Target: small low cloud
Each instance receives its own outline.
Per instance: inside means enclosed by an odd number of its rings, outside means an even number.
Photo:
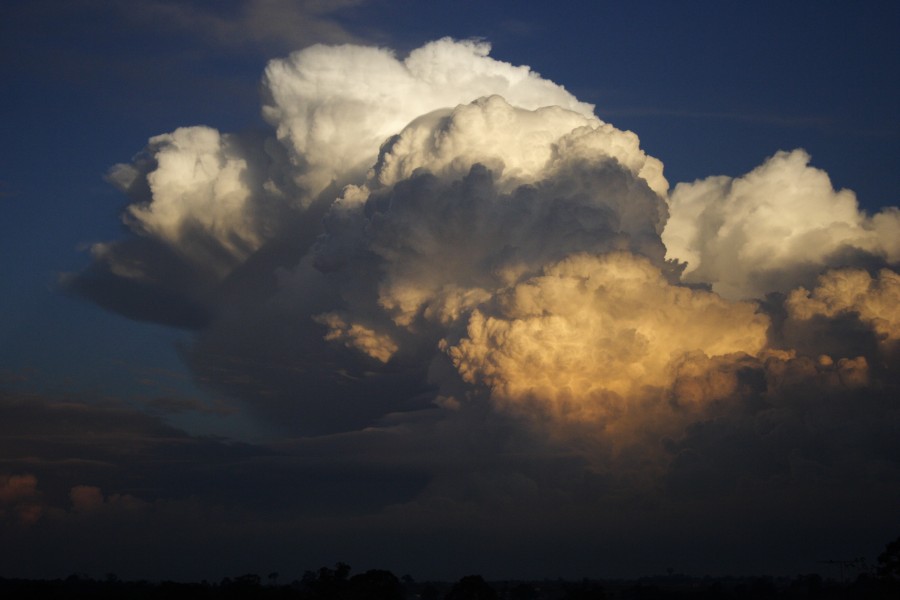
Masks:
[[[37,478],[31,474],[0,475],[0,522],[5,519],[10,519],[22,525],[32,525],[40,519],[44,512],[44,507],[37,485]]]
[[[77,513],[95,513],[102,510],[135,510],[147,507],[147,503],[129,494],[119,494],[105,495],[99,487],[88,485],[76,485],[69,492],[73,510]]]

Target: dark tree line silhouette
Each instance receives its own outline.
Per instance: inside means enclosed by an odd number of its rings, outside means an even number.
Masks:
[[[279,572],[269,573],[265,578],[253,573],[225,579],[218,583],[126,582],[110,573],[104,579],[96,580],[79,573],[62,580],[0,579],[0,599],[26,599],[45,600],[89,598],[98,600],[127,599],[148,600],[189,598],[199,600],[271,599],[276,600],[526,600],[826,600],[900,600],[900,537],[888,544],[879,556],[875,570],[861,573],[851,582],[825,580],[817,574],[802,575],[786,582],[765,578],[693,578],[675,574],[632,581],[599,582],[586,579],[576,583],[559,580],[538,582],[488,582],[480,575],[465,576],[452,584],[433,582],[417,583],[408,575],[401,578],[386,570],[374,569],[352,575],[350,566],[343,563],[306,572],[301,579],[279,585]]]

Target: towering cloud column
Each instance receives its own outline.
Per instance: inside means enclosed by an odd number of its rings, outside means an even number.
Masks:
[[[869,382],[872,351],[864,344],[813,349],[813,325],[848,319],[885,342],[896,338],[891,302],[900,252],[900,217],[894,208],[869,216],[859,212],[853,192],[833,190],[826,173],[812,167],[805,151],[779,152],[742,178],[714,177],[669,188],[661,162],[642,151],[638,136],[597,119],[592,107],[527,68],[494,60],[486,43],[442,39],[399,58],[387,49],[356,46],[314,46],[270,62],[263,79],[263,114],[275,131],[262,135],[234,135],[195,125],[154,137],[133,162],[114,166],[108,178],[132,200],[123,218],[131,233],[126,239],[93,246],[94,264],[68,279],[70,287],[127,316],[197,329],[196,342],[186,354],[200,378],[281,420],[289,412],[306,431],[353,429],[401,408],[425,408],[439,393],[444,408],[480,402],[501,413],[561,426],[584,422],[591,436],[613,436],[648,430],[673,435],[711,405],[748,392],[778,395],[778,365],[816,381]],[[753,372],[772,389],[740,386],[743,372]]]

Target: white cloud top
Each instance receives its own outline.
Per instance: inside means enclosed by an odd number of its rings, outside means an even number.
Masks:
[[[268,98],[263,108],[264,117],[275,127],[278,139],[289,148],[298,171],[297,180],[313,195],[334,180],[348,184],[348,175],[363,173],[372,165],[381,144],[416,118],[439,109],[449,109],[485,96],[500,95],[516,106],[529,109],[555,105],[591,118],[594,106],[579,101],[560,86],[542,78],[527,67],[511,65],[489,57],[490,46],[484,42],[456,41],[446,38],[428,44],[411,52],[404,60],[400,60],[388,49],[350,45],[334,46],[316,45],[269,63],[263,80]]]

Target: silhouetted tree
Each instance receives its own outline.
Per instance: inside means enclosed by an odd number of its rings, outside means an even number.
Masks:
[[[498,597],[494,589],[479,575],[471,575],[461,578],[452,588],[444,600],[497,600]]]
[[[764,578],[757,578],[752,581],[749,588],[750,596],[755,599],[770,598],[774,597],[776,593],[776,589],[774,584],[771,580]]]
[[[511,588],[509,596],[510,600],[534,600],[538,597],[537,592],[533,585],[526,583],[520,583]]]
[[[630,600],[650,600],[662,597],[662,594],[657,586],[653,585],[644,585],[640,582],[635,585],[628,587],[621,592],[621,597]]]
[[[430,583],[426,583],[424,587],[423,587],[419,596],[420,600],[438,600],[440,593],[436,587]]]
[[[308,571],[304,574],[301,586],[305,592],[304,597],[319,600],[330,600],[343,598],[347,592],[350,566],[344,563],[337,563],[334,569],[323,567],[316,573]]]
[[[788,598],[807,598],[814,599],[820,596],[822,585],[822,579],[820,575],[816,574],[805,574],[794,577],[786,588],[783,595]]]
[[[396,576],[388,570],[369,570],[364,573],[355,575],[349,579],[346,597],[349,600],[403,600],[405,596],[405,590]]]
[[[884,551],[878,557],[878,576],[889,579],[900,579],[900,536],[897,539],[887,544]]]
[[[258,574],[252,573],[248,573],[238,577],[233,580],[232,584],[237,585],[243,587],[259,587],[261,583],[261,578]]]
[[[563,600],[605,600],[606,596],[604,589],[600,585],[584,580],[580,585],[568,587]]]

